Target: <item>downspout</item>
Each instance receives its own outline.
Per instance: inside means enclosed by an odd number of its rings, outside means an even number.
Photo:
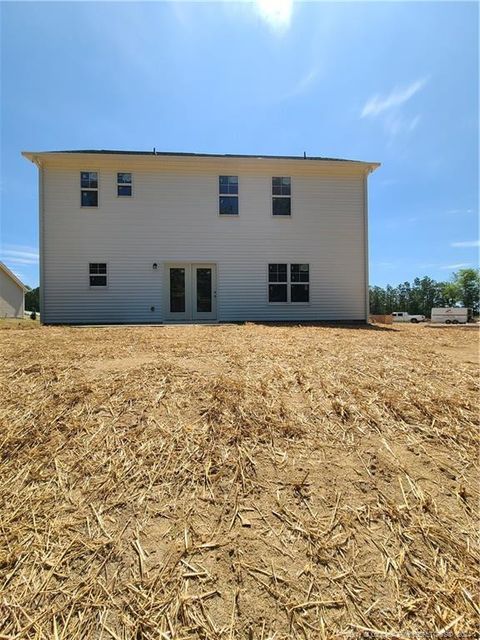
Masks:
[[[369,253],[368,230],[368,177],[371,169],[367,169],[364,176],[364,236],[365,254],[364,267],[365,289],[365,322],[368,323],[370,313],[369,292]]]
[[[38,184],[39,192],[39,262],[40,284],[40,323],[45,325],[45,290],[44,267],[44,172],[43,167],[37,156],[34,161],[39,170],[39,180]]]

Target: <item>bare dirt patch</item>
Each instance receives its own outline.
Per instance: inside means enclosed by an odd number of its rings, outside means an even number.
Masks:
[[[474,638],[478,619],[478,482],[477,443],[479,378],[476,360],[460,357],[457,350],[476,352],[477,332],[435,332],[422,327],[366,328],[244,326],[112,328],[41,328],[1,332],[0,423],[0,637],[37,638],[228,639],[357,637],[365,633],[410,637],[412,633],[458,634]]]

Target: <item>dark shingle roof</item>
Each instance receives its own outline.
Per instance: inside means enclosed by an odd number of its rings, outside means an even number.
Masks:
[[[239,154],[194,153],[190,152],[155,151],[155,149],[151,151],[146,151],[92,149],[88,150],[72,150],[48,151],[42,153],[82,154],[120,155],[171,156],[200,157],[235,158],[277,159],[297,160],[302,159],[335,162],[342,162],[363,163],[362,161],[336,158],[313,156],[271,155]]]

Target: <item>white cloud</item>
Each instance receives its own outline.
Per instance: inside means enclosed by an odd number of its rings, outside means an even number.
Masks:
[[[457,263],[459,264],[454,264],[442,266],[440,268],[444,270],[450,270],[463,268],[471,266],[470,265],[470,263]]]
[[[255,0],[255,7],[261,18],[275,31],[280,33],[286,31],[290,25],[293,5],[293,0]]]
[[[462,214],[469,214],[474,213],[474,209],[451,209],[447,211],[447,214],[453,214],[451,215]]]
[[[455,242],[451,243],[452,248],[453,247],[459,248],[480,247],[480,241],[478,240],[475,240],[471,241],[467,241]]]
[[[318,69],[311,69],[308,73],[303,76],[299,81],[292,92],[292,95],[298,95],[306,92],[314,82],[318,74]]]
[[[371,97],[365,104],[361,113],[361,117],[375,117],[386,111],[399,107],[409,100],[424,87],[426,83],[426,79],[419,79],[402,89],[396,88],[384,97],[377,95]],[[413,128],[419,123],[414,120],[412,122]]]
[[[18,245],[7,245],[0,250],[1,259],[12,264],[29,265],[36,265],[39,261],[39,256],[38,249],[34,247]]]
[[[301,77],[291,90],[287,92],[279,98],[281,101],[293,98],[304,94],[308,92],[314,83],[318,76],[319,72],[318,68],[312,68]]]

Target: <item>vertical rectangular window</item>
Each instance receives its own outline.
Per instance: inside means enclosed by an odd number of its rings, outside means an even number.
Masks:
[[[183,268],[175,268],[173,267],[169,269],[170,273],[170,312],[175,313],[184,313],[185,311],[185,269]]]
[[[132,173],[127,173],[122,172],[117,174],[117,196],[122,197],[128,197],[132,196]]]
[[[98,207],[98,176],[97,172],[83,171],[80,172],[81,190],[81,207]]]
[[[89,281],[90,287],[107,287],[107,263],[89,263]]]
[[[288,275],[287,264],[269,264],[269,302],[284,303],[288,302]]]
[[[197,312],[212,312],[212,268],[202,268],[196,267],[196,304]]]
[[[268,298],[270,303],[294,303],[301,304],[309,303],[309,265],[302,263],[276,263],[268,265],[268,283],[269,291]]]
[[[238,194],[238,176],[219,176],[219,215],[238,215],[239,211]]]
[[[272,177],[272,214],[275,216],[291,216],[291,177]]]
[[[290,264],[290,276],[291,298],[292,303],[309,303],[309,264]]]

